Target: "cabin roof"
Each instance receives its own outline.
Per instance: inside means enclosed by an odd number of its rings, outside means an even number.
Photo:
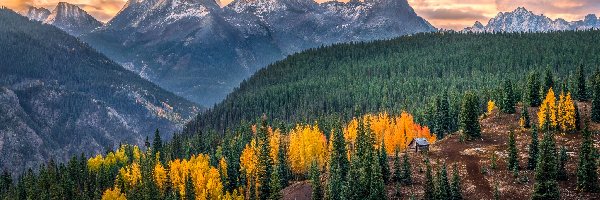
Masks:
[[[422,146],[428,146],[429,144],[429,142],[424,138],[414,138],[412,142],[411,140],[411,143],[416,142],[417,145]]]

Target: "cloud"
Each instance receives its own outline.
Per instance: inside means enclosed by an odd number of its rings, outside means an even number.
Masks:
[[[431,20],[435,19],[454,20],[475,19],[481,19],[485,18],[485,16],[481,14],[482,13],[475,10],[469,9],[465,9],[461,10],[444,8],[439,8],[441,9],[425,9],[421,10],[421,14],[428,17],[426,18]]]
[[[34,4],[33,0],[1,0],[0,3],[1,6],[5,6],[12,9],[19,10],[26,8],[28,5],[32,5]]]

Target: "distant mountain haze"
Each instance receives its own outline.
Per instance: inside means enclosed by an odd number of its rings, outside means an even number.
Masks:
[[[370,0],[363,2],[354,1],[348,3],[332,2],[319,4],[311,0],[237,0],[222,8],[213,0],[186,1],[182,0],[130,0],[119,14],[99,29],[80,38],[132,71],[164,88],[195,102],[209,106],[220,101],[242,81],[261,68],[288,55],[307,49],[335,43],[387,39],[403,35],[436,30],[433,26],[415,13],[406,0]]]

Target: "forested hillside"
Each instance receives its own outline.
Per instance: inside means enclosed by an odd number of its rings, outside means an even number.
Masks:
[[[0,14],[0,166],[17,174],[31,167],[35,167],[52,159],[63,162],[68,160],[73,154],[88,153],[98,153],[115,148],[121,142],[142,145],[145,137],[160,129],[168,138],[191,116],[197,112],[197,105],[166,91],[118,65],[80,41],[55,27],[30,20],[2,7]]]
[[[572,76],[578,66],[582,64],[588,72],[600,65],[600,31],[569,31],[567,32],[533,33],[463,34],[446,32],[426,34],[418,34],[389,40],[364,43],[342,44],[310,50],[290,56],[261,70],[244,82],[222,102],[200,115],[187,126],[186,132],[193,133],[211,129],[221,131],[233,128],[242,121],[251,121],[265,113],[269,118],[289,122],[307,122],[333,115],[341,117],[347,120],[356,113],[387,111],[393,114],[398,114],[404,110],[413,113],[419,122],[424,122],[432,128],[437,103],[449,104],[449,116],[452,120],[451,125],[455,130],[460,97],[467,90],[472,90],[486,99],[497,99],[497,91],[506,79],[511,80],[516,94],[520,94],[526,76],[534,69],[541,73],[548,68],[557,75],[555,82],[561,87],[574,87]]]

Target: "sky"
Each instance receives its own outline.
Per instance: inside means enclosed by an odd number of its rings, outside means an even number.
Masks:
[[[498,12],[504,12],[511,11],[519,7],[524,7],[536,14],[543,14],[553,19],[558,18],[562,18],[570,21],[583,19],[586,14],[600,14],[600,0],[408,0],[410,5],[415,9],[416,13],[427,20],[436,27],[440,28],[460,30],[465,27],[470,26],[476,21],[481,21],[484,25],[491,18],[497,15]],[[52,10],[55,5],[60,1],[65,1],[79,6],[95,17],[99,20],[105,22],[111,19],[122,7],[127,0],[0,0],[0,5],[8,7],[16,10],[21,9],[27,5],[32,5],[38,7],[44,7]],[[227,4],[232,0],[221,0],[222,3]],[[320,3],[328,0],[316,0]]]

